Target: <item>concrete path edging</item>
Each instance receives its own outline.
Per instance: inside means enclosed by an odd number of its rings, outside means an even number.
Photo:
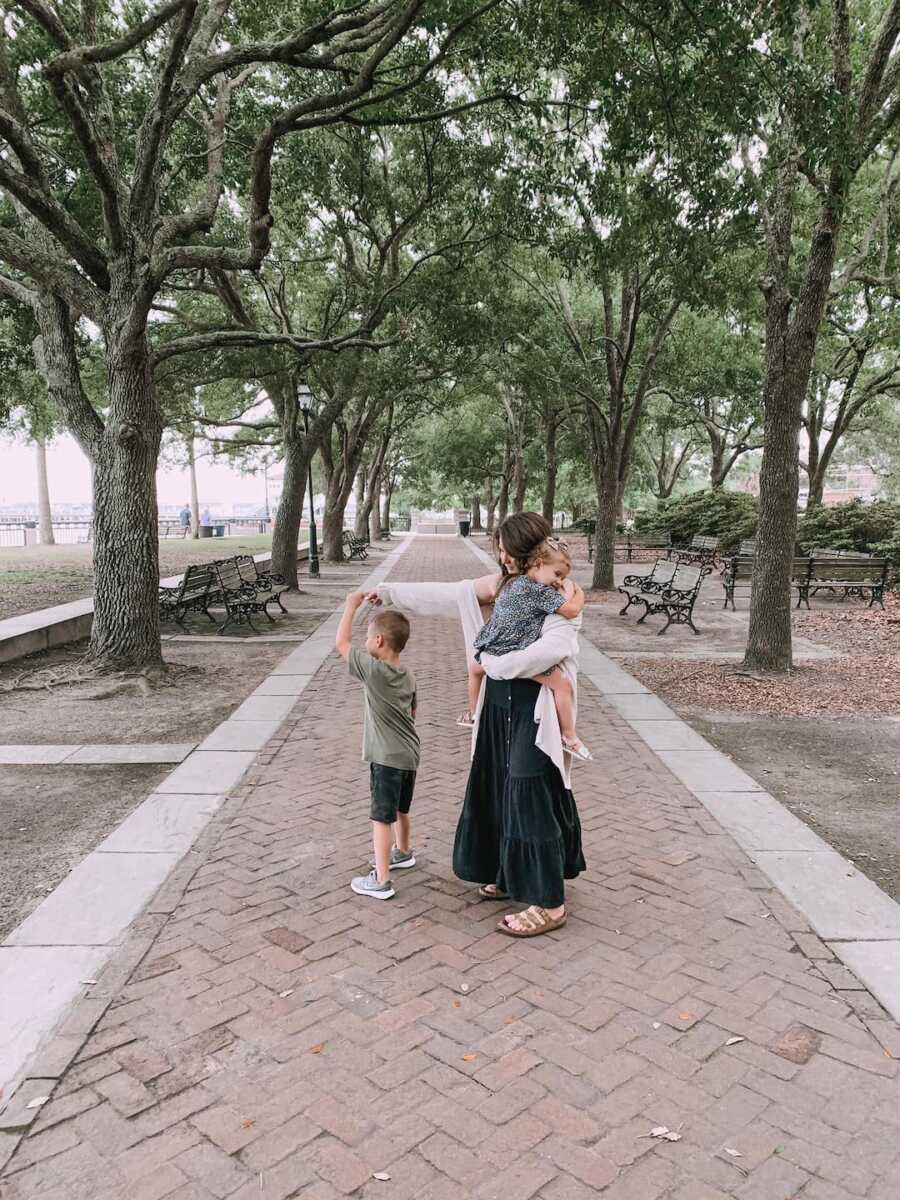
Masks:
[[[895,1019],[900,1022],[900,905],[799,819],[617,663],[581,634],[580,670],[688,790],[721,825],[782,894],[803,914],[813,929]],[[477,559],[496,570],[496,562],[469,539],[464,540]]]
[[[18,1088],[29,1079],[28,1064],[121,945],[133,920],[143,911],[252,764],[258,752],[281,725],[332,649],[342,609],[334,609],[309,638],[289,653],[238,708],[179,763],[139,805],[46,898],[0,945],[0,1130],[20,1128],[17,1122],[4,1124],[4,1113]],[[410,543],[404,537],[359,586],[368,591],[384,580]],[[79,747],[60,747],[69,755]]]

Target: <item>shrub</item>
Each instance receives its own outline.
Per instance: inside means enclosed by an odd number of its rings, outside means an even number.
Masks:
[[[798,528],[798,540],[805,552],[820,548],[874,552],[900,562],[900,504],[883,501],[867,504],[854,500],[837,506],[817,508],[801,516]]]
[[[675,545],[688,545],[695,536],[719,536],[722,551],[735,550],[741,541],[755,536],[758,512],[758,501],[752,495],[718,489],[698,491],[676,499],[660,501],[655,511],[638,514],[635,519],[635,526],[640,532],[669,534]]]

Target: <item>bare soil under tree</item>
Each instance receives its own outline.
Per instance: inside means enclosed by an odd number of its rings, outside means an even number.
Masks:
[[[672,627],[664,637],[656,637],[663,618],[653,617],[638,627],[636,613],[618,617],[624,599],[618,593],[589,592],[584,628],[595,644],[660,696],[688,722],[895,899],[900,900],[900,595],[887,596],[886,611],[822,594],[812,599],[812,612],[792,612],[793,639],[798,662],[794,670],[778,677],[748,672],[740,663],[747,634],[748,597],[738,592],[736,614],[723,611],[721,577],[714,573],[705,584],[694,616],[703,636],[695,637],[685,628]],[[576,543],[576,574],[582,584],[590,583],[590,571]],[[627,573],[645,573],[650,567],[640,562],[616,567],[617,582]]]

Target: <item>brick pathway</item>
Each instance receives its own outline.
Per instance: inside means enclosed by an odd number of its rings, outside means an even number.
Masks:
[[[493,933],[498,907],[480,903],[449,871],[450,843],[467,772],[467,740],[451,723],[465,696],[459,631],[452,622],[421,622],[409,653],[419,679],[424,756],[415,811],[421,867],[400,877],[397,901],[382,905],[352,897],[346,882],[368,859],[366,776],[358,761],[361,697],[332,658],[303,697],[290,724],[137,929],[117,968],[121,980],[109,1009],[87,999],[47,1054],[66,1054],[95,1020],[96,1026],[8,1164],[0,1185],[3,1200],[267,1200],[389,1197],[393,1200],[584,1200],[601,1191],[605,1200],[845,1200],[898,1200],[900,1175],[900,1049],[896,1027],[619,717],[585,686],[580,729],[598,757],[576,777],[590,870],[570,890],[573,918],[560,934],[524,943]],[[398,565],[397,579],[450,579],[472,574],[474,560],[458,542],[417,540]],[[657,1125],[681,1134],[677,1142],[647,1136]],[[115,968],[96,991],[115,986]]]

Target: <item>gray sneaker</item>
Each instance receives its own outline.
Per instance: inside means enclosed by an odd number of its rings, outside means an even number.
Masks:
[[[391,849],[390,858],[390,867],[393,869],[408,869],[416,866],[416,859],[413,849],[404,852],[395,846]],[[374,860],[370,860],[370,867],[374,869],[376,865]]]
[[[396,895],[390,879],[383,882],[378,881],[376,871],[373,869],[368,876],[354,877],[351,882],[351,888],[357,894],[371,897],[380,900],[388,900]]]

